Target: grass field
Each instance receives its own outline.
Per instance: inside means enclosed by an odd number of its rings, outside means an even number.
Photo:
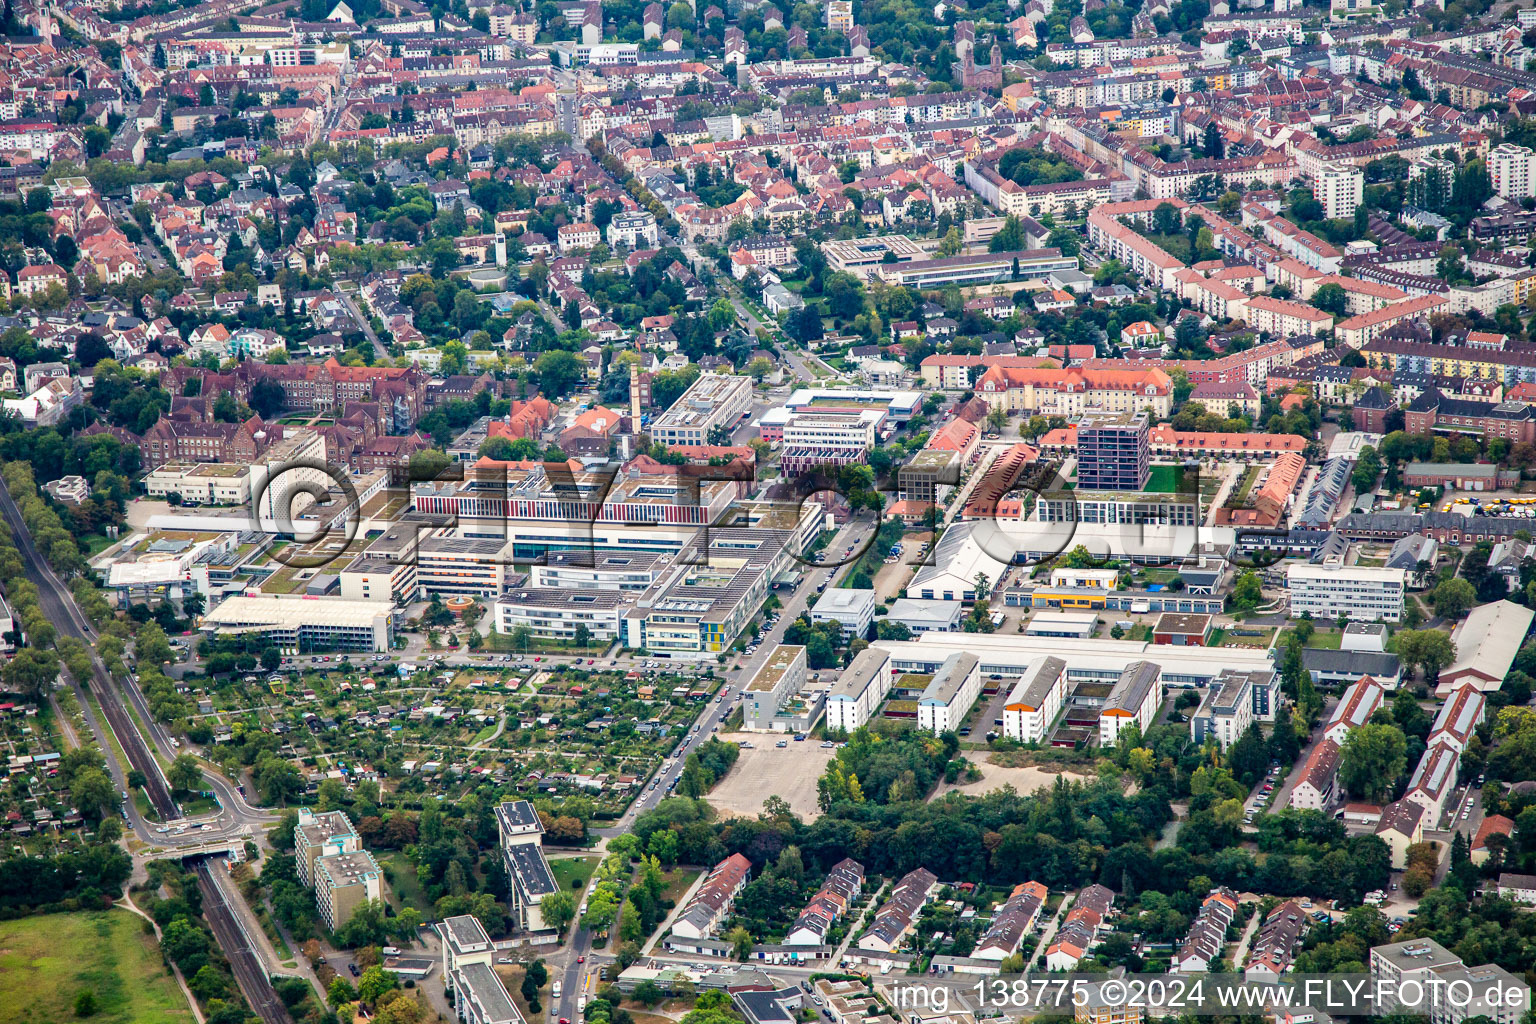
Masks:
[[[574,892],[575,888],[572,884],[573,879],[579,879],[582,886],[586,885],[596,864],[597,857],[576,857],[572,858],[556,858],[549,862],[558,888],[563,891]]]
[[[90,1020],[95,1024],[190,1024],[194,1019],[183,995],[163,964],[153,936],[144,934],[142,920],[121,909],[105,912],[48,915],[0,922],[0,1020],[14,1024],[46,1024],[75,1019],[74,1001],[80,991],[91,990],[99,1008]]]
[[[381,866],[389,867],[392,871],[389,892],[397,909],[410,905],[425,915],[431,911],[431,905],[419,884],[415,866],[403,852],[397,852],[382,860]]]

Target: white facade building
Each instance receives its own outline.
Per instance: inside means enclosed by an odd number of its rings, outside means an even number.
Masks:
[[[867,723],[891,689],[892,681],[891,660],[889,652],[871,646],[858,653],[833,686],[826,700],[825,709],[827,731],[841,730],[850,733]]]
[[[1509,143],[1504,143],[1494,148],[1489,155],[1487,166],[1495,193],[1503,197],[1515,199],[1536,196],[1536,180],[1533,176],[1533,154],[1531,149]]]
[[[980,694],[981,678],[978,659],[974,654],[956,653],[945,660],[923,692],[918,701],[918,728],[936,735],[947,731],[958,730]]]
[[[1405,571],[1400,569],[1332,564],[1292,564],[1287,567],[1286,576],[1290,599],[1290,613],[1293,618],[1308,612],[1316,620],[1333,620],[1341,617],[1356,620],[1396,622],[1401,620],[1405,590]]]
[[[1315,197],[1322,206],[1326,219],[1339,219],[1352,217],[1363,198],[1363,172],[1357,168],[1341,166],[1324,168],[1317,173],[1314,187]]]
[[[876,604],[876,595],[873,589],[835,588],[827,591],[817,600],[810,613],[812,623],[836,622],[854,638],[864,638],[873,622]]]
[[[1004,707],[1004,736],[1025,743],[1039,743],[1044,741],[1050,727],[1062,709],[1066,690],[1066,664],[1060,657],[1046,657],[1029,669],[1025,675],[1021,676],[1011,692]]]

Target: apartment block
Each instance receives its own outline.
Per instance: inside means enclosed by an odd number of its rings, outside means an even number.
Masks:
[[[335,854],[318,858],[315,862],[315,898],[317,908],[328,929],[334,932],[346,924],[359,906],[367,900],[383,899],[384,893],[381,869],[370,852],[361,850],[356,852]]]
[[[1487,166],[1495,193],[1506,198],[1517,199],[1536,196],[1536,177],[1533,173],[1533,153],[1531,149],[1510,143],[1504,143],[1494,148],[1489,154]]]
[[[1078,424],[1077,435],[1078,460],[1077,471],[1079,488],[1086,491],[1139,491],[1144,489],[1150,472],[1149,440],[1151,423],[1145,411],[1126,415],[1088,415]]]
[[[1352,217],[1363,197],[1363,172],[1357,168],[1341,166],[1324,168],[1317,174],[1314,187],[1315,197],[1322,206],[1326,219],[1340,219]]]
[[[294,841],[297,872],[301,883],[312,888],[315,883],[315,862],[322,857],[362,851],[361,841],[349,818],[341,811],[316,812],[308,808],[298,810],[298,822],[294,830]]]
[[[918,728],[936,735],[947,731],[958,730],[980,694],[981,680],[978,658],[974,654],[956,653],[945,659],[918,700]]]
[[[1011,692],[1004,707],[1004,736],[1025,743],[1039,743],[1044,741],[1050,727],[1062,709],[1066,690],[1066,663],[1058,657],[1047,657],[1032,666],[1021,676]]]
[[[874,647],[869,647],[859,652],[833,685],[825,703],[826,725],[828,732],[839,730],[850,733],[868,722],[891,689],[892,683],[891,659],[888,652]]]
[[[519,928],[526,931],[547,931],[538,906],[545,897],[556,891],[557,885],[542,849],[543,824],[532,804],[526,800],[502,802],[495,811],[504,865],[511,880],[513,918]]]

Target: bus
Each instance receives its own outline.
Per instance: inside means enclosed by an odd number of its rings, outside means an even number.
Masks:
[[[562,990],[562,982],[557,979],[552,983],[551,994],[551,998],[557,1000],[560,998]]]

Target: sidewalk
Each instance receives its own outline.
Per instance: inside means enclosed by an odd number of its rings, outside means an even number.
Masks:
[[[1234,970],[1241,972],[1243,968],[1243,963],[1252,940],[1261,922],[1263,916],[1255,906],[1255,911],[1251,916],[1243,933],[1240,938],[1232,960]]]
[[[291,958],[282,957],[262,927],[254,912],[227,871],[222,866],[214,865],[210,873],[234,914],[246,940],[261,959],[269,975],[301,977],[310,982],[323,997],[324,991],[299,949],[293,949]],[[295,962],[295,967],[284,967],[285,962]]]
[[[170,966],[177,983],[187,1001],[198,1024],[205,1024],[205,1018],[195,998],[189,989],[180,968],[167,958],[167,962]],[[147,914],[133,903],[130,897],[125,894],[120,902],[116,904],[151,924],[157,943],[162,939],[161,929],[151,916]]]
[[[890,882],[884,882],[868,901],[858,909],[857,916],[850,918],[850,925],[847,933],[837,949],[828,961],[828,965],[835,966],[840,964],[856,933],[861,930],[861,923],[866,912],[876,906],[889,887]]]
[[[708,876],[708,871],[700,873],[688,890],[678,901],[676,905],[643,946],[641,951],[642,955],[650,955],[660,938],[668,933],[673,922],[680,912],[687,907],[696,892]]]
[[[1077,895],[1075,891],[1065,895],[1051,918],[1042,929],[1040,940],[1036,947],[1035,956],[1042,961],[1047,950],[1065,912]]]

